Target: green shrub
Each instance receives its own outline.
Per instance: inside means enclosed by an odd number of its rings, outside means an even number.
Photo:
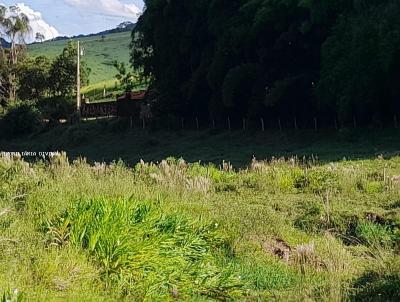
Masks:
[[[42,116],[40,111],[33,102],[16,102],[9,107],[5,116],[2,122],[4,131],[3,135],[7,136],[26,134],[32,133],[40,127],[41,123]]]
[[[328,170],[324,169],[313,169],[308,172],[307,175],[308,187],[311,192],[320,194],[328,190],[334,190],[338,189],[337,179],[336,175],[332,172]]]
[[[357,226],[356,231],[357,237],[364,243],[370,246],[374,246],[376,247],[381,246],[386,247],[390,247],[394,244],[395,236],[392,230],[387,226],[376,224],[369,222],[364,222],[366,223],[361,223]]]
[[[87,251],[101,269],[103,279],[108,283],[121,286],[124,291],[140,300],[147,299],[151,300],[157,297],[167,300],[171,298],[171,292],[176,291],[181,298],[197,295],[203,295],[214,298],[221,299],[231,298],[241,294],[242,286],[240,279],[233,274],[232,270],[222,265],[221,260],[227,256],[226,240],[218,232],[216,225],[190,221],[183,216],[175,214],[163,214],[159,205],[154,203],[122,199],[113,200],[99,199],[81,201],[48,229],[51,234],[59,227],[65,235],[65,225],[69,226],[69,237],[72,244]],[[55,243],[59,242],[57,237]]]
[[[385,186],[383,182],[381,181],[371,181],[365,180],[361,181],[361,180],[357,182],[357,189],[362,192],[369,194],[378,194],[383,192],[385,188]]]
[[[318,233],[322,230],[326,228],[326,223],[324,219],[323,207],[321,203],[311,202],[302,203],[300,208],[301,214],[295,219],[294,224],[295,227],[308,232]]]
[[[58,97],[43,99],[37,102],[37,106],[41,112],[44,118],[52,120],[67,119],[75,112],[76,105],[74,101]]]
[[[277,173],[276,175],[279,189],[283,192],[294,193],[298,191],[298,189],[303,189],[307,184],[305,180],[304,172],[301,168],[297,167],[289,167],[291,168],[284,169],[280,169]]]

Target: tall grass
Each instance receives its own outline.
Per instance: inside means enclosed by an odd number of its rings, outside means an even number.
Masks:
[[[111,200],[101,198],[89,200],[81,200],[62,217],[57,221],[53,222],[48,230],[49,239],[51,243],[60,244],[59,236],[53,236],[55,227],[64,233],[65,225],[68,225],[69,239],[73,245],[87,251],[100,268],[102,278],[108,286],[118,286],[124,293],[132,295],[135,299],[146,300],[161,298],[168,300],[172,294],[183,299],[195,295],[202,295],[219,299],[237,297],[241,295],[243,284],[229,267],[223,267],[220,262],[226,253],[227,243],[218,233],[216,226],[191,222],[181,215],[165,215],[157,203],[139,201],[131,199],[123,199]]]
[[[260,301],[273,299],[283,301],[316,300],[321,301],[366,300],[398,301],[400,226],[399,206],[400,192],[396,178],[400,173],[400,158],[340,162],[323,164],[313,159],[284,158],[253,162],[241,170],[235,170],[229,163],[213,164],[188,163],[182,159],[167,158],[159,163],[141,162],[131,168],[122,162],[89,164],[83,159],[71,161],[63,154],[48,161],[28,163],[15,156],[0,159],[0,290],[7,299],[16,299],[15,290],[27,301],[125,301],[172,301],[239,300]]]

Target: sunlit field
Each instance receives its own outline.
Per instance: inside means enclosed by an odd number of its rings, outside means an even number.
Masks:
[[[271,159],[267,161],[250,160],[234,168],[227,160],[216,164],[189,163],[179,158],[169,158],[156,164],[142,161],[130,166],[121,161],[107,164],[93,161],[89,164],[83,159],[68,159],[64,153],[47,162],[39,161],[28,163],[16,157],[0,158],[0,288],[5,289],[4,296],[12,301],[129,301],[136,300],[155,301],[266,300],[289,301],[309,300],[326,301],[397,301],[400,297],[399,227],[400,223],[400,158],[396,156],[370,156],[370,159],[329,161],[319,161],[314,157],[291,157]]]

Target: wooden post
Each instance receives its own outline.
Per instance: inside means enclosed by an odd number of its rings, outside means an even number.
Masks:
[[[184,127],[184,118],[181,118],[181,128],[183,131]]]
[[[297,121],[297,117],[295,117],[294,120],[294,125],[296,131],[298,128]]]
[[[199,129],[199,120],[197,116],[196,118],[196,126],[197,132]]]
[[[130,129],[133,129],[133,118],[134,117],[130,116]]]
[[[261,128],[262,132],[265,132],[265,126],[264,119],[263,118],[259,119],[261,120]]]
[[[319,131],[318,130],[317,118],[315,116],[314,120],[314,123],[315,131]]]
[[[77,105],[76,103],[77,109],[77,113],[78,119],[80,118],[81,108],[81,83],[80,74],[80,56],[81,52],[80,47],[80,41],[78,41],[77,44],[77,79],[76,77],[77,83],[77,89],[76,94]]]
[[[214,130],[216,127],[214,118],[212,121],[212,126]]]
[[[278,117],[278,122],[279,130],[282,131],[281,119],[279,118]]]
[[[384,184],[388,183],[387,182],[387,179],[386,166],[383,171]]]
[[[104,85],[103,96],[103,98],[106,98],[106,85]]]
[[[243,131],[246,131],[246,120],[247,119],[243,118]]]
[[[357,128],[357,125],[356,118],[357,117],[353,116],[353,124],[354,128]]]
[[[144,130],[146,127],[146,125],[145,118],[142,118],[143,128]]]
[[[229,115],[228,117],[228,128],[230,132],[231,130],[231,121]]]

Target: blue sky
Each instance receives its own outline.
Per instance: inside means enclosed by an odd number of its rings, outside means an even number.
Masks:
[[[41,16],[40,22],[44,22],[53,27],[61,34],[70,36],[73,35],[93,33],[112,28],[124,21],[136,21],[137,15],[143,8],[143,4],[142,0],[22,0],[18,1],[6,0],[0,0],[0,2],[7,6],[17,4],[23,4],[28,16],[32,13],[37,20]],[[29,8],[34,11],[30,12]]]

